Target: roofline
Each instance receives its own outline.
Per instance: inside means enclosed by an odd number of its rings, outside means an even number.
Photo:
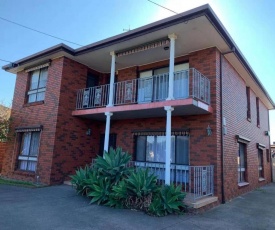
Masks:
[[[2,67],[3,70],[7,71],[13,68],[27,63],[33,61],[47,56],[58,52],[63,51],[69,54],[73,55],[75,54],[75,50],[72,48],[62,43],[59,44],[54,46],[47,49],[41,51],[32,55],[28,56],[24,58],[9,64]],[[14,66],[15,65],[17,66]]]
[[[248,63],[244,56],[233,40],[212,9],[209,4],[206,4],[201,6],[168,18],[163,19],[159,21],[152,23],[146,25],[119,35],[114,36],[88,45],[77,49],[74,49],[62,43],[37,53],[26,57],[15,62],[1,67],[6,71],[7,71],[15,67],[13,64],[21,65],[35,60],[46,56],[52,54],[63,51],[73,56],[77,56],[82,54],[100,49],[108,46],[126,41],[158,30],[193,19],[202,16],[206,16],[222,37],[231,49],[235,48],[235,54],[254,80],[259,86],[266,96],[272,105],[275,110],[275,105],[273,101],[268,93],[262,84],[259,80],[252,68]]]

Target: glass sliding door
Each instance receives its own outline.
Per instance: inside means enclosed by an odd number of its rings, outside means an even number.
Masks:
[[[152,101],[153,93],[153,71],[151,70],[143,72],[140,73],[140,77],[138,80],[138,100],[137,98],[138,103],[147,103]]]
[[[177,99],[187,98],[189,95],[189,63],[185,63],[176,65],[175,66],[174,72],[175,70],[174,77],[174,98]]]

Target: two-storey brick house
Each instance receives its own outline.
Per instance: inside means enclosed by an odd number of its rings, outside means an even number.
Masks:
[[[92,162],[96,155],[100,155],[111,146],[119,147],[133,155],[133,166],[150,168],[164,183],[176,182],[182,184],[183,188],[193,194],[195,199],[210,195],[218,197],[220,203],[271,181],[271,173],[269,133],[269,110],[274,108],[274,103],[234,42],[209,6],[205,5],[177,15],[77,49],[73,49],[63,44],[55,46],[3,67],[7,71],[17,74],[12,113],[13,120],[11,138],[3,164],[2,174],[8,177],[25,180],[39,181],[46,184],[62,184],[76,168]]]

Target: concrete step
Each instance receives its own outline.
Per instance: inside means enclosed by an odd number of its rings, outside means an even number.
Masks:
[[[63,183],[64,185],[68,185],[72,186],[72,185],[71,181],[64,181]]]
[[[192,194],[188,194],[187,192],[187,195],[185,199],[184,198],[184,203],[188,205],[190,207],[195,208],[193,209],[198,209],[213,203],[218,201],[218,197],[213,196],[209,196],[198,199],[194,201],[192,198]]]

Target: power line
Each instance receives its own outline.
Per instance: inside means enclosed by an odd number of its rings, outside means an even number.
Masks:
[[[0,59],[0,61],[11,63],[13,63],[13,62],[2,59]]]
[[[178,14],[178,13],[172,10],[161,5],[150,0],[147,0],[150,2],[163,8],[176,14]]]
[[[78,44],[74,42],[69,41],[55,36],[51,35],[47,33],[43,32],[37,30],[23,25],[16,22],[14,22],[10,20],[6,19],[2,17],[0,17],[0,19],[22,27],[36,32],[39,33],[40,33],[47,36],[53,37],[53,38],[68,42],[69,43],[74,44],[80,46],[84,46],[79,44]]]

